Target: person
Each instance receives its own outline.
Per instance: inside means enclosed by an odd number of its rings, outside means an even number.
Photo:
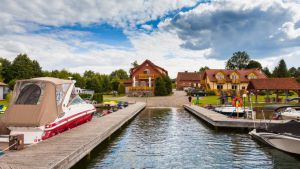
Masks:
[[[191,105],[192,98],[190,94],[188,98],[190,105]]]

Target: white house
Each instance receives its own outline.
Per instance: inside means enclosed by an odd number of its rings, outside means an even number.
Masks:
[[[0,82],[0,100],[4,100],[5,99],[4,96],[7,92],[8,89],[6,84],[2,82]]]

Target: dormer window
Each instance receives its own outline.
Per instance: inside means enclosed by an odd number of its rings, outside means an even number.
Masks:
[[[230,76],[231,79],[234,80],[239,79],[239,77],[237,73],[233,72]]]
[[[145,69],[144,72],[144,74],[150,74],[150,70],[149,69]]]
[[[257,79],[257,77],[254,73],[250,73],[248,76],[248,79]]]
[[[215,75],[216,77],[216,79],[220,80],[224,79],[224,74],[220,72],[219,72]]]

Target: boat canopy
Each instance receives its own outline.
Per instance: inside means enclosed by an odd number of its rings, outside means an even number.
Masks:
[[[68,89],[72,86],[73,80],[64,80],[55,78],[47,77],[42,77],[40,78],[34,78],[26,80],[18,80],[15,85],[12,97],[4,116],[4,121],[7,126],[22,127],[37,127],[41,126],[46,125],[52,122],[63,113],[62,108],[63,100],[65,99]]]
[[[300,137],[300,129],[299,131],[300,126],[300,122],[294,121],[296,120],[291,120],[291,121],[284,123],[280,124],[272,125],[267,128],[267,131],[270,132],[278,134],[285,134],[292,135]]]

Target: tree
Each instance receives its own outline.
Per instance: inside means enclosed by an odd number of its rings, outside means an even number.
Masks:
[[[239,69],[246,68],[250,60],[250,58],[248,54],[244,51],[243,52],[239,51],[232,54],[234,55],[226,62],[226,69]]]
[[[9,79],[6,81],[10,80],[8,81],[15,79],[28,79],[33,77],[37,77],[42,75],[42,68],[40,67],[38,62],[34,60],[33,61],[25,54],[19,54],[14,60],[10,67],[9,66],[10,71],[8,72],[12,75],[9,75]]]
[[[118,91],[119,86],[120,84],[119,79],[115,78],[116,79],[111,80],[111,89],[114,91]]]
[[[74,73],[71,75],[74,80],[76,80],[76,85],[75,83],[76,87],[85,88],[86,86],[86,79],[83,77],[78,73]]]
[[[135,68],[140,65],[138,63],[136,60],[132,63],[131,64],[133,68]]]
[[[86,84],[86,88],[89,89],[93,90],[97,93],[103,92],[101,91],[103,90],[101,84],[99,80],[95,75],[94,77],[90,78],[87,79]]]
[[[269,67],[266,67],[262,69],[262,70],[267,77],[272,77],[272,75],[268,68]]]
[[[124,84],[120,83],[118,87],[118,94],[125,94],[125,88]]]
[[[86,71],[85,71],[83,76],[86,78],[91,78],[95,76],[96,74],[94,71],[90,70]]]
[[[291,67],[288,71],[290,76],[295,77],[299,77],[300,75],[300,70],[299,72],[300,68],[300,66],[297,70],[295,67]]]
[[[110,75],[110,79],[116,79],[117,78],[118,79],[125,80],[129,78],[129,77],[126,71],[122,69],[120,69],[113,71]]]
[[[163,79],[159,77],[157,79],[156,77],[155,84],[155,90],[154,92],[155,96],[163,96],[167,95],[166,85]]]
[[[11,75],[9,67],[11,66],[11,62],[8,60],[4,58],[2,58],[0,57],[0,74],[2,81],[3,79],[5,83],[8,83],[13,77]]]
[[[170,76],[164,76],[163,78],[164,84],[165,82],[166,94],[168,95],[172,93],[172,82],[170,78],[168,77]]]
[[[205,67],[201,67],[199,70],[199,72],[204,72],[204,71],[209,69],[209,67],[207,66],[203,66]]]
[[[251,59],[246,67],[248,69],[256,68],[261,69],[262,69],[262,66],[258,61],[252,60]]]
[[[287,69],[286,63],[285,63],[284,59],[281,59],[279,62],[278,66],[276,66],[273,72],[273,76],[276,77],[289,77],[289,73]]]

